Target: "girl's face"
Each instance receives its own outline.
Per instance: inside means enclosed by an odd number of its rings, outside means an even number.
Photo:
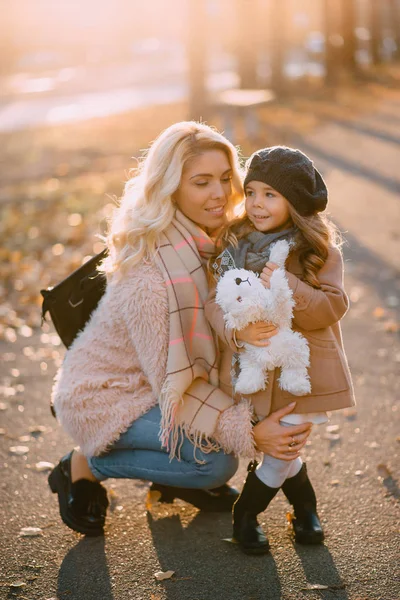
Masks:
[[[225,222],[225,215],[228,201],[232,193],[232,169],[225,153],[221,150],[208,150],[187,162],[183,170],[179,187],[172,197],[183,214],[208,232],[220,228]]]
[[[245,207],[248,218],[257,230],[263,232],[278,232],[292,225],[287,199],[273,188],[262,182],[256,181],[252,181],[245,187]]]

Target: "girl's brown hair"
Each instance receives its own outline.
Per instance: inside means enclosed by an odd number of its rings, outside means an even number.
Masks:
[[[317,275],[327,260],[329,247],[334,246],[338,248],[342,245],[342,239],[339,231],[326,214],[317,213],[310,216],[301,216],[288,201],[288,207],[295,230],[295,239],[294,250],[298,256],[299,261],[303,271],[303,280],[314,288],[321,288]],[[222,230],[217,239],[218,254],[230,245],[237,247],[238,241],[249,234],[255,228],[244,212],[238,218],[231,222]]]

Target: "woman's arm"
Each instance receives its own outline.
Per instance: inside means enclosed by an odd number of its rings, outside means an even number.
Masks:
[[[296,304],[293,313],[293,323],[305,331],[325,328],[339,321],[347,311],[349,304],[348,298],[345,292],[343,282],[343,260],[340,250],[336,248],[330,248],[328,258],[324,265],[318,273],[318,279],[322,288],[317,289],[302,281],[294,274],[286,272],[289,285],[293,293],[293,298]],[[264,282],[271,276],[271,263],[268,263],[261,276]]]
[[[307,423],[294,426],[284,426],[280,424],[280,419],[294,410],[296,402],[271,414],[255,426],[252,425],[253,409],[250,400],[243,399],[238,403],[233,405],[222,412],[218,419],[216,428],[213,436],[226,453],[233,453],[238,456],[254,459],[258,451],[279,459],[289,461],[297,457],[304,446],[311,431],[312,423]],[[289,446],[293,441],[295,445]]]
[[[292,404],[272,413],[262,421],[253,427],[253,436],[255,445],[257,450],[278,459],[289,461],[297,457],[306,443],[307,439],[311,432],[312,423],[306,423],[290,427],[281,425],[280,420],[286,415],[293,411],[296,403]],[[294,441],[297,445],[289,446]]]

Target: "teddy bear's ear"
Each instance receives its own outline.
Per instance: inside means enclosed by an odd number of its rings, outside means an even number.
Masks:
[[[289,253],[289,243],[285,240],[280,240],[272,244],[270,254],[269,261],[275,263],[280,267],[284,267],[287,258]]]

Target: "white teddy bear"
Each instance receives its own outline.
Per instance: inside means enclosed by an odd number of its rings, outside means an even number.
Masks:
[[[272,245],[269,260],[278,265],[278,269],[274,270],[270,280],[270,288],[265,288],[256,273],[243,269],[232,269],[227,271],[217,284],[216,301],[222,308],[226,325],[238,331],[257,321],[270,321],[279,328],[279,332],[270,339],[270,344],[266,347],[258,347],[245,342],[243,351],[239,353],[240,372],[235,387],[235,392],[243,394],[252,394],[264,389],[268,380],[268,371],[280,366],[281,370],[279,381],[280,388],[298,396],[309,394],[311,389],[307,368],[309,364],[309,349],[307,341],[300,333],[291,330],[294,302],[285,273],[284,267],[289,251],[289,244],[284,239]]]

